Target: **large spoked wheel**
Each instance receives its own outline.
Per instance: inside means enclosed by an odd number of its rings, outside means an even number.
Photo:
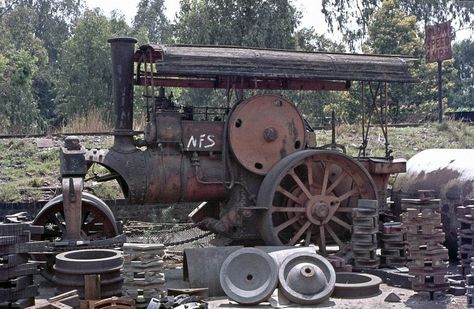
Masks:
[[[91,241],[112,238],[118,235],[118,228],[113,214],[109,207],[101,200],[93,195],[83,192],[82,195],[82,213],[81,236],[81,240]],[[59,195],[49,201],[40,211],[34,219],[33,224],[44,227],[44,234],[36,236],[35,240],[62,241],[62,237],[67,228],[63,208],[63,196]],[[47,255],[34,255],[34,259],[46,262],[45,270],[41,274],[50,281],[54,273],[53,267],[55,260],[55,253]]]
[[[305,150],[291,155],[278,162],[266,176],[259,190],[257,205],[269,208],[262,214],[259,227],[261,236],[267,245],[317,245],[320,254],[327,255],[327,246],[333,246],[335,250],[341,250],[350,238],[352,225],[351,216],[352,208],[357,207],[357,199],[377,199],[376,187],[369,173],[357,162],[348,156],[334,151],[312,150]]]

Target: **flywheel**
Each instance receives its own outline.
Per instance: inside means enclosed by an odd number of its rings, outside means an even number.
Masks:
[[[250,98],[238,105],[232,113],[229,120],[229,136],[231,148],[236,158],[245,168],[254,173],[261,175],[265,175],[272,167],[272,166],[285,157],[293,153],[304,149],[305,145],[305,131],[303,118],[293,103],[281,96],[275,95],[258,95]]]

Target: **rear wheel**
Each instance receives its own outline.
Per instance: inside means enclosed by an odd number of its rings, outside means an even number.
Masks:
[[[352,208],[356,207],[358,199],[377,199],[376,187],[369,173],[357,162],[348,156],[338,152],[318,150],[307,150],[290,155],[275,165],[265,178],[259,190],[257,205],[269,208],[262,215],[260,225],[260,234],[267,245],[317,245],[320,254],[327,255],[329,245],[337,249],[342,249],[350,239],[352,225],[351,216]]]

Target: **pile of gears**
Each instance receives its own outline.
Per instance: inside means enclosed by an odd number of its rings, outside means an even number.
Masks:
[[[403,199],[401,207],[407,210],[402,216],[402,221],[406,228],[408,248],[408,263],[409,273],[413,275],[412,284],[412,289],[416,291],[428,291],[431,295],[436,291],[445,291],[449,289],[449,285],[446,277],[448,265],[448,251],[442,244],[445,239],[445,234],[442,229],[440,209],[440,201],[436,199]]]
[[[13,306],[17,308],[23,308],[34,305],[36,296],[38,295],[38,288],[33,281],[33,275],[39,273],[38,263],[29,261],[29,253],[34,252],[41,252],[45,250],[46,242],[37,242],[31,241],[31,234],[43,234],[43,228],[25,223],[5,223],[0,225],[0,307],[6,307]]]

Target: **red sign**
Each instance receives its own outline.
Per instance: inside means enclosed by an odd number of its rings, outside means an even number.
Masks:
[[[451,40],[452,38],[450,21],[447,22],[426,27],[426,62],[435,62],[450,59],[452,58]]]

